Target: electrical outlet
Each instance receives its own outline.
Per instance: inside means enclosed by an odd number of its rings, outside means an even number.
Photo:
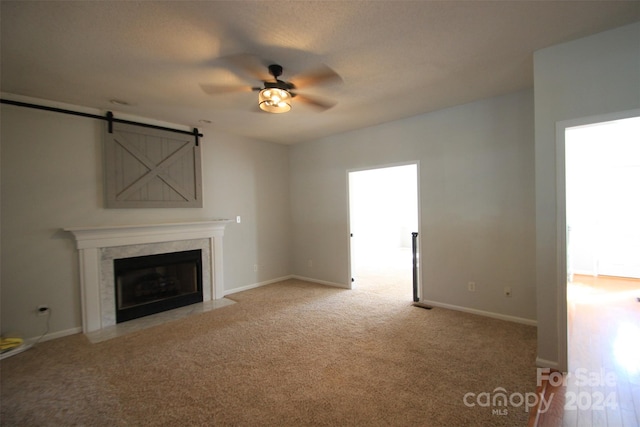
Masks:
[[[511,297],[512,295],[512,291],[511,287],[507,286],[505,287],[504,288],[504,295],[507,297]]]
[[[38,305],[36,309],[36,312],[38,316],[45,316],[45,315],[49,314],[50,310],[49,306],[45,305]]]
[[[308,267],[311,267],[312,269],[313,265],[313,260],[309,259],[308,262]]]
[[[474,282],[468,282],[468,291],[473,292],[475,292],[476,288],[476,283]]]

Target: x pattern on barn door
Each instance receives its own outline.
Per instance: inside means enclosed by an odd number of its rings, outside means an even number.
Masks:
[[[114,124],[111,134],[105,130],[106,208],[157,208],[202,207],[200,148],[192,136],[155,129],[144,128],[126,124]]]

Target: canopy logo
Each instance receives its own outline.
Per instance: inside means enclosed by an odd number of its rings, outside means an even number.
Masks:
[[[596,372],[581,368],[577,369],[572,373],[565,374],[545,368],[537,368],[537,386],[541,387],[544,380],[554,387],[563,387],[564,401],[564,411],[579,410],[604,410],[617,408],[617,395],[615,391],[608,391],[616,388],[616,377],[614,372],[606,372],[603,368]],[[491,392],[483,392],[479,393],[469,392],[463,396],[463,403],[468,407],[476,407],[491,408],[493,415],[504,416],[509,415],[509,408],[523,408],[527,412],[536,407],[539,413],[546,413],[549,409],[556,393],[552,392],[546,396],[542,393],[528,392],[524,393],[516,392],[508,394],[506,388],[498,387]],[[574,387],[588,387],[590,391],[573,391]]]
[[[541,394],[533,392],[522,393],[518,392],[507,394],[506,389],[499,387],[490,392],[485,392],[477,393],[469,392],[464,395],[463,402],[467,407],[492,407],[492,415],[498,415],[503,416],[508,415],[508,407],[518,408],[524,406],[526,412],[540,404],[540,412],[546,412],[549,408],[553,396],[548,400]]]

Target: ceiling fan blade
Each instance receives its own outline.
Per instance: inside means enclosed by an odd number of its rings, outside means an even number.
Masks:
[[[307,72],[300,73],[290,80],[297,88],[302,88],[317,85],[334,84],[343,82],[342,78],[332,69],[325,65],[321,65],[321,66]]]
[[[239,54],[235,55],[223,56],[221,59],[227,62],[239,71],[243,72],[250,77],[262,81],[270,81],[274,79],[268,72],[267,66],[257,57],[249,54]]]
[[[245,92],[249,92],[253,90],[252,86],[244,85],[224,85],[204,84],[200,84],[201,89],[206,93],[210,95],[216,95],[232,93]]]
[[[293,99],[297,102],[301,102],[309,105],[317,109],[324,110],[331,108],[337,104],[337,102],[318,97],[299,94],[295,94]]]

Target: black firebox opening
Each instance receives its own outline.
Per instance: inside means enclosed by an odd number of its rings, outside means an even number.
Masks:
[[[114,259],[114,264],[116,299],[116,322],[118,323],[203,301],[202,284],[202,250],[185,251],[120,259]]]

